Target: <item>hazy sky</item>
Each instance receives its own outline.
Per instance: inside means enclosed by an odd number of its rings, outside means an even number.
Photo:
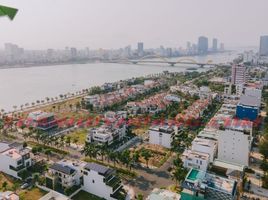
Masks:
[[[0,49],[5,42],[12,42],[29,49],[63,48],[67,46],[98,48],[116,48],[123,47],[129,44],[136,48],[136,44],[139,40],[144,42],[145,48],[158,47],[162,44],[167,47],[171,47],[186,46],[186,41],[196,42],[198,36],[203,35],[209,37],[210,42],[214,36],[224,43],[226,47],[236,46],[259,45],[259,35],[268,34],[268,0],[1,0],[0,4],[5,5],[13,6],[19,9],[19,11],[13,22],[6,18],[0,18]]]

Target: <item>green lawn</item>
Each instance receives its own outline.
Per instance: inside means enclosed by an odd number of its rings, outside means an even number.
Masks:
[[[80,191],[79,193],[75,195],[72,199],[75,200],[103,200],[105,199],[96,196],[92,194],[88,193],[84,191]]]
[[[77,144],[81,144],[79,145],[85,144],[86,139],[88,132],[88,130],[86,129],[81,129],[77,130],[74,132],[67,135],[68,136],[72,137],[71,138],[71,142],[73,142],[74,138],[77,138],[78,140]]]

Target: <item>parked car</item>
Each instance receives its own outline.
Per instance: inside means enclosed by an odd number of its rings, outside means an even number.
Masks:
[[[24,183],[21,185],[21,189],[25,189],[29,187],[31,185],[28,183]]]

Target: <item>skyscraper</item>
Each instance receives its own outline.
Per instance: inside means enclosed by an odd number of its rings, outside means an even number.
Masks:
[[[76,59],[77,57],[77,49],[73,47],[70,49],[71,57],[71,59]]]
[[[214,37],[212,44],[212,49],[215,53],[218,49],[218,40],[215,38]]]
[[[140,42],[138,44],[138,54],[139,56],[143,56],[144,53],[143,44],[144,43]]]
[[[198,53],[201,54],[206,54],[208,51],[208,38],[203,36],[200,36],[198,39]]]
[[[232,72],[231,83],[235,85],[242,85],[246,83],[247,81],[247,74],[246,67],[243,65],[233,65],[232,68]]]
[[[260,56],[268,56],[268,35],[264,36],[261,36],[260,39],[260,50],[259,52]]]
[[[220,46],[220,51],[224,51],[224,43],[221,43]]]

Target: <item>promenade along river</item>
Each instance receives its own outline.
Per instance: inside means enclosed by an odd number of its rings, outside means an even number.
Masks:
[[[96,63],[91,63],[87,64],[60,65],[50,66],[43,66],[24,68],[18,68],[0,69],[0,109],[4,109],[7,111],[12,110],[13,105],[19,106],[22,104],[34,102],[37,100],[45,99],[45,97],[54,97],[60,94],[65,94],[69,92],[73,92],[93,86],[100,85],[106,82],[112,82],[129,78],[163,72],[163,71],[167,70],[171,72],[181,72],[186,70],[191,67],[197,67],[192,65],[185,66],[179,65],[172,67],[168,65],[142,65],[120,64]],[[236,53],[223,53],[221,54],[216,54],[212,55],[191,57],[198,62],[207,62],[209,59],[216,63],[224,63],[232,61]],[[205,69],[198,69],[198,71],[207,70]],[[178,60],[182,58],[173,58]]]

